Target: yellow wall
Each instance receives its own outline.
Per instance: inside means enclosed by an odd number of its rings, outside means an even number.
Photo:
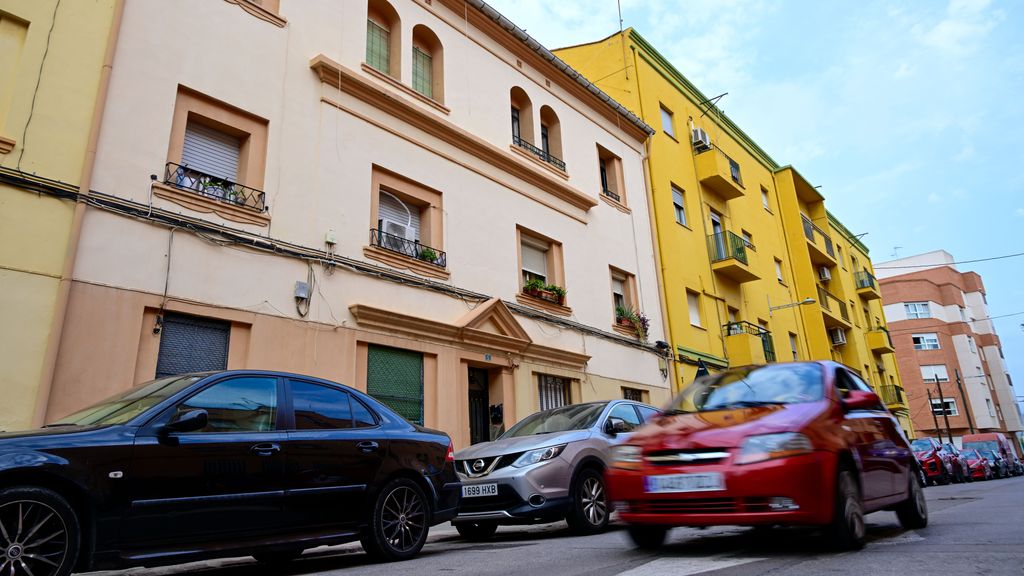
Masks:
[[[61,3],[55,14],[56,0],[0,0],[0,150],[12,149],[0,153],[0,169],[8,176],[19,172],[76,185],[81,175],[108,36],[114,13],[114,0]],[[74,206],[71,202],[38,195],[15,185],[0,184],[0,367],[0,391],[5,399],[0,408],[0,431],[27,427],[31,420],[55,307],[60,275],[64,265]]]

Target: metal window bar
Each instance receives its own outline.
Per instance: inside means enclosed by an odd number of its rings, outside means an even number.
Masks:
[[[367,20],[367,30],[366,63],[373,68],[385,74],[390,74],[390,31],[380,26],[371,20]]]
[[[388,406],[409,421],[419,424],[423,424],[424,380],[423,355],[417,352],[381,346],[371,345],[367,351],[367,393]]]
[[[621,201],[621,197],[614,192],[606,188],[602,188],[602,194],[618,202]]]
[[[760,338],[762,342],[766,362],[775,362],[777,359],[770,331],[760,326],[744,321],[733,321],[722,326],[723,333],[726,337],[741,334],[748,334]]]
[[[569,383],[568,379],[555,376],[541,374],[539,377],[539,392],[540,410],[546,410],[556,408],[570,404],[569,391]]]
[[[816,246],[818,243],[815,237],[815,233],[820,235],[827,254],[833,258],[835,258],[834,246],[830,237],[826,232],[816,225],[808,218],[801,213],[804,233],[807,239]]]
[[[830,312],[838,311],[843,319],[848,322],[850,321],[846,304],[836,296],[832,294],[820,286],[817,286],[818,294],[819,298],[818,301],[823,308]]]
[[[643,401],[642,391],[637,389],[631,388],[623,388],[623,399],[628,400],[639,402]]]
[[[165,167],[164,184],[188,191],[229,204],[239,206],[259,212],[266,212],[268,208],[265,203],[265,192],[252,188],[196,170],[185,165],[168,162]]]
[[[446,252],[426,245],[414,240],[409,240],[405,238],[376,229],[370,229],[370,246],[375,246],[432,264],[441,268],[446,268]]]
[[[857,289],[869,288],[873,289],[877,289],[876,278],[870,273],[865,270],[864,271],[856,272],[854,276]]]
[[[540,159],[550,164],[563,171],[566,171],[566,165],[562,160],[554,156],[535,146],[524,139],[514,135],[513,140],[514,144],[536,156]]]
[[[903,387],[896,385],[884,385],[879,388],[880,397],[886,405],[899,404],[905,404],[905,396]]]
[[[745,241],[743,238],[732,232],[726,231],[727,232],[712,234],[707,237],[708,252],[712,262],[716,262],[728,259],[733,258],[745,264],[749,264],[747,253],[747,249],[754,249],[753,245]]]

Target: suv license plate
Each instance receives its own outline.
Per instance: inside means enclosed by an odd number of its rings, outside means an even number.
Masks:
[[[684,474],[649,476],[645,477],[645,491],[649,493],[670,493],[693,492],[722,490],[726,487],[721,473],[698,473],[696,474]]]
[[[462,490],[462,496],[467,498],[471,497],[492,496],[496,496],[498,493],[497,483],[492,483],[490,484],[485,484],[463,485]]]

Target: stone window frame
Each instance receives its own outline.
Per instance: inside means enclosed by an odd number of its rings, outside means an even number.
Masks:
[[[417,207],[420,211],[420,243],[435,250],[444,250],[444,240],[443,193],[426,185],[375,164],[371,168],[369,230],[378,228],[380,192],[384,191],[405,203],[409,207]],[[363,249],[365,257],[375,260],[425,276],[446,280],[451,276],[448,267],[442,268],[409,256],[374,246],[366,245]]]

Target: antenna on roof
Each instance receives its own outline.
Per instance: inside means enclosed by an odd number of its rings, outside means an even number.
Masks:
[[[729,93],[727,92],[705,100],[699,103],[698,106],[709,105],[700,116],[701,119],[713,106],[717,106],[717,102],[726,95]]]
[[[892,257],[897,258],[898,258],[898,250],[902,248],[901,246],[894,246],[893,248],[893,252]]]
[[[619,21],[619,28],[620,34],[623,30],[623,21],[621,5],[621,0],[617,0],[618,13]]]

